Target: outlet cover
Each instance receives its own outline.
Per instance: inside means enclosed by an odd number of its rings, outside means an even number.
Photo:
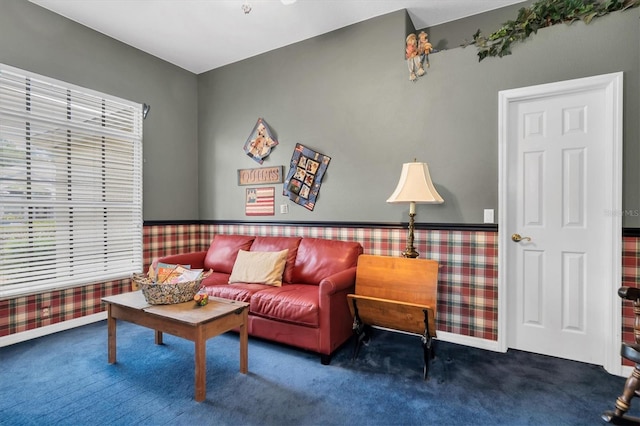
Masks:
[[[484,209],[484,223],[494,223],[494,210],[492,209]]]

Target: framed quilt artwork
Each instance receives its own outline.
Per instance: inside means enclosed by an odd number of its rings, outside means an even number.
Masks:
[[[266,122],[261,118],[259,118],[243,148],[246,154],[260,164],[262,164],[264,159],[270,154],[272,147],[278,145],[278,141],[274,139],[270,130]]]
[[[283,188],[283,195],[287,196],[292,201],[312,211],[315,206],[322,180],[331,158],[327,156],[314,151],[300,144],[296,144],[290,163],[290,169],[285,180]]]
[[[247,188],[246,191],[245,216],[271,216],[275,215],[275,187],[261,187],[257,188]]]

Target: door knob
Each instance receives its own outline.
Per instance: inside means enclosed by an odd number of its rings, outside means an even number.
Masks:
[[[529,237],[523,237],[519,234],[518,233],[514,233],[511,237],[514,242],[519,242],[523,240],[527,241],[531,241],[531,238]]]

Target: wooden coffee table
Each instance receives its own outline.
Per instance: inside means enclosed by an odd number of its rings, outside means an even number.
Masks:
[[[193,341],[195,345],[195,400],[199,402],[204,401],[206,397],[206,341],[210,338],[239,327],[240,335],[240,372],[244,374],[248,373],[248,303],[218,298],[210,297],[207,305],[199,306],[193,301],[170,305],[151,305],[147,303],[141,291],[137,291],[101,298],[107,304],[108,316],[108,363],[116,363],[116,319],[126,321],[155,330],[155,344],[162,344],[163,332]]]

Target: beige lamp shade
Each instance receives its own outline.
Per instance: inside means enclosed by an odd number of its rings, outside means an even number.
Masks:
[[[400,179],[396,188],[392,195],[387,200],[388,203],[411,203],[440,204],[445,202],[435,188],[431,179],[428,168],[427,163],[412,162],[410,163],[404,163],[402,169]]]

